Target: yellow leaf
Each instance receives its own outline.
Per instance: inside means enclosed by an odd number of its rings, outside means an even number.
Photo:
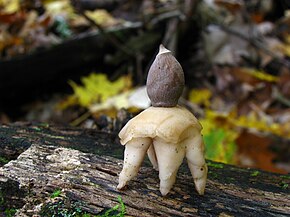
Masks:
[[[271,75],[259,70],[253,69],[248,69],[244,70],[246,73],[250,74],[256,78],[260,80],[271,82],[275,82],[278,81],[278,77],[276,76]]]
[[[65,15],[65,17],[70,18],[77,16],[70,2],[70,0],[47,0],[45,1],[44,2],[44,6],[46,10],[46,13],[53,16],[58,15]]]
[[[209,91],[211,90],[205,89],[192,89],[189,94],[189,101],[190,101],[196,104],[204,104],[205,106],[209,106],[210,104],[210,99],[212,95],[213,94]]]
[[[241,129],[250,129],[255,130],[261,132],[269,132],[286,138],[290,138],[290,123],[282,124],[271,122],[265,118],[261,117],[255,112],[253,111],[246,116],[239,116],[234,108],[230,113],[220,113],[209,109],[205,109],[205,114],[204,118],[199,120],[203,127],[202,134],[203,134],[206,147],[206,157],[209,159],[226,163],[235,163],[236,159],[236,152],[237,150],[235,142],[236,138],[240,135]]]
[[[64,110],[69,107],[73,105],[76,105],[78,102],[77,98],[75,97],[77,96],[72,95],[70,96],[69,96],[63,101],[57,104],[56,107],[57,110]]]
[[[236,149],[235,139],[239,136],[239,132],[232,128],[228,127],[228,124],[221,125],[220,120],[221,118],[225,120],[226,116],[222,115],[221,116],[213,111],[206,109],[205,114],[205,118],[200,120],[200,122],[203,127],[202,134],[203,134],[206,148],[206,157],[211,160],[227,163],[236,163],[236,154],[237,148]]]
[[[234,127],[239,128],[244,128],[256,130],[262,132],[269,132],[286,138],[290,138],[290,133],[289,128],[288,128],[283,125],[273,122],[275,123],[268,123],[267,120],[263,119],[256,114],[255,112],[251,112],[249,115],[245,116],[238,116],[236,112],[234,111],[231,112],[227,114],[219,113],[218,112],[207,109],[206,112],[205,118],[210,120],[207,120],[205,126],[202,126],[207,130],[204,132],[208,132],[211,128],[208,131],[207,127],[211,121],[215,123],[217,127],[222,127],[226,129],[230,129]],[[223,120],[223,122],[220,121]]]
[[[10,14],[13,13],[17,12],[20,8],[20,4],[19,2],[21,1],[15,0],[0,0],[0,7],[2,12]]]
[[[79,85],[72,81],[69,81],[69,83],[72,87],[74,91],[74,95],[77,99],[78,104],[85,107],[89,107],[94,103],[102,103],[104,102],[111,97],[116,95],[119,93],[123,92],[131,87],[131,77],[129,76],[124,76],[115,81],[112,82],[108,80],[106,75],[102,74],[99,74],[93,73],[88,76],[81,79],[83,86]]]
[[[282,126],[276,123],[267,123],[267,121],[260,118],[258,118],[256,114],[252,112],[250,115],[246,116],[242,116],[238,117],[235,119],[229,120],[232,121],[237,126],[245,128],[254,129],[263,132],[270,132],[277,135],[282,136],[288,136],[282,134],[283,130],[282,131]]]
[[[290,55],[290,34],[288,34],[285,38],[286,42],[283,47],[283,50],[285,54],[289,57]]]
[[[105,101],[106,102],[100,103],[99,103],[91,105],[89,109],[90,109],[91,113],[94,113],[102,110],[115,109],[120,110],[118,109],[124,108],[128,108],[129,106],[128,95],[129,97],[130,92],[128,91],[125,92],[120,94],[112,97]]]
[[[210,131],[216,127],[216,125],[213,120],[213,119],[210,118],[206,116],[205,118],[201,119],[199,119],[199,121],[201,124],[203,128],[202,129],[202,134],[205,135],[210,133]]]
[[[105,102],[101,103],[94,104],[89,107],[91,113],[97,113],[101,111],[109,110],[116,109],[114,110],[119,110],[123,108],[127,109],[133,112],[136,112],[142,110],[140,109],[145,109],[149,107],[151,103],[149,98],[147,94],[146,87],[144,86],[139,88],[133,89],[123,92],[122,93],[109,98]]]
[[[100,10],[91,11],[87,11],[84,13],[98,24],[104,26],[111,26],[115,25],[119,23],[119,21],[117,20],[109,13],[105,10],[104,10],[98,9]]]

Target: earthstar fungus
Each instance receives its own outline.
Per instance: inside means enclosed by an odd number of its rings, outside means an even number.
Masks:
[[[163,196],[167,194],[175,183],[177,172],[185,156],[186,157],[194,182],[196,190],[200,195],[204,194],[207,176],[207,166],[204,157],[204,148],[203,139],[201,133],[202,128],[198,121],[192,113],[177,104],[184,87],[184,74],[181,66],[169,50],[160,45],[159,52],[150,68],[147,79],[147,92],[152,104],[153,105],[130,120],[123,128],[119,134],[121,144],[125,145],[124,162],[123,168],[119,176],[119,180],[118,189],[122,189],[130,180],[136,176],[147,152],[150,161],[155,169],[159,171],[160,187],[160,191]]]

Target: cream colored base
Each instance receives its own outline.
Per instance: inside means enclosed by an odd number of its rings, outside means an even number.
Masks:
[[[123,188],[130,180],[136,176],[147,152],[150,160],[154,168],[159,170],[160,188],[161,195],[166,195],[175,183],[177,172],[185,156],[186,157],[195,185],[197,192],[202,195],[204,192],[207,176],[207,168],[204,157],[204,146],[201,134],[201,126],[193,115],[184,108],[178,106],[171,108],[150,107],[129,121],[125,127],[120,131],[119,136],[121,139],[121,143],[126,145],[124,157],[124,165],[119,177],[119,185],[116,187],[119,189]]]

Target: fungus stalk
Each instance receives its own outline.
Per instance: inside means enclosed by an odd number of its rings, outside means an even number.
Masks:
[[[123,168],[119,176],[119,180],[118,189],[122,189],[132,179],[136,176],[147,152],[150,161],[155,169],[159,171],[160,187],[160,191],[163,196],[167,195],[175,182],[178,170],[185,156],[197,191],[200,195],[204,194],[207,176],[207,167],[204,157],[204,146],[201,131],[202,128],[195,116],[187,110],[177,104],[180,96],[184,87],[184,76],[182,68],[171,52],[161,45],[158,53],[149,71],[147,79],[147,92],[152,104],[152,106],[142,112],[127,123],[119,134],[121,144],[125,145],[124,162]]]

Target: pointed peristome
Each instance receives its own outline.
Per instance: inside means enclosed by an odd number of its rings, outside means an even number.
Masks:
[[[157,55],[157,56],[165,53],[171,53],[171,51],[167,49],[161,44],[160,43],[159,51]]]
[[[185,81],[184,80],[184,74],[181,66],[174,56],[172,55],[171,51],[167,49],[162,45],[160,45],[159,52],[156,57],[149,70],[146,86],[147,86],[147,92],[152,104],[152,106],[157,107],[172,107],[176,106],[181,95],[183,90]]]

